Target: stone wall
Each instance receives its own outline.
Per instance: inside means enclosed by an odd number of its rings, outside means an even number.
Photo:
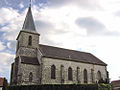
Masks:
[[[68,84],[72,84],[77,83],[76,75],[77,67],[81,68],[78,70],[80,70],[79,77],[78,77],[80,81],[80,83],[84,83],[84,79],[83,74],[84,69],[86,69],[88,74],[88,83],[92,83],[91,80],[92,82],[91,77],[91,69],[95,70],[94,71],[94,81],[98,81],[97,78],[97,72],[100,71],[102,75],[102,76],[104,80],[107,76],[106,75],[106,66],[96,65],[85,63],[76,62],[64,60],[55,59],[49,58],[44,58],[46,57],[42,58],[43,67],[41,68],[43,68],[42,72],[43,70],[42,75],[42,84],[54,84],[61,83],[60,68],[62,64],[64,67],[64,81],[65,81],[64,83]],[[54,64],[56,67],[56,79],[51,79],[51,66]],[[68,78],[68,68],[71,67],[73,71],[73,81],[69,81]]]
[[[90,84],[92,83],[91,76],[91,69],[95,70],[94,71],[94,80],[95,82],[98,81],[97,76],[97,72],[100,71],[102,75],[103,80],[104,79],[107,78],[106,73],[106,66],[96,65],[85,63],[76,62],[64,60],[49,58],[47,58],[43,57],[42,60],[42,80],[41,84],[59,84],[61,83],[61,65],[64,66],[64,70],[62,70],[62,72],[65,72],[62,75],[63,80],[64,78],[64,83],[67,84],[73,84],[78,83],[76,76],[77,78],[77,67],[81,68],[79,70],[78,77],[79,75],[78,79],[82,85],[83,82],[84,84],[84,77],[83,72],[85,68],[87,70],[88,82]],[[21,79],[19,83],[21,85],[39,85],[40,83],[40,67],[39,65],[25,64],[21,63],[20,67],[21,75]],[[51,79],[51,66],[54,64],[56,67],[56,79]],[[73,79],[72,81],[68,80],[68,68],[71,67],[73,71],[72,73],[73,75]],[[33,78],[32,82],[29,82],[29,75],[31,71],[33,74]]]
[[[17,43],[17,46],[16,51],[17,49],[16,53],[16,57],[18,57],[20,55],[25,56],[36,57],[36,48],[39,48],[39,34],[35,33],[37,34],[24,31],[21,31],[19,35]],[[28,45],[29,36],[33,37],[32,38],[32,45],[30,45],[32,46]]]
[[[40,77],[39,74],[40,76],[39,71],[39,65],[25,64],[22,63],[21,65],[21,69],[22,75],[20,84],[23,85],[38,85],[40,83],[40,79],[38,78]],[[29,75],[31,71],[33,75],[33,78],[32,82],[29,82]]]
[[[19,43],[20,45],[18,46],[22,46],[27,47],[28,46],[28,42],[29,36],[32,36],[32,47],[35,48],[39,48],[39,35],[37,34],[32,33],[24,31],[23,30],[20,34],[19,38],[17,39],[21,42]]]
[[[36,57],[36,52],[37,54],[36,49],[24,47],[20,47],[16,55],[16,57],[21,56],[34,57]]]

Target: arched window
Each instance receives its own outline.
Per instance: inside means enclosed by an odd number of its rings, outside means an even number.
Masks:
[[[77,67],[76,78],[79,84],[79,77],[80,69],[81,68]]]
[[[91,69],[91,82],[94,83],[94,71],[95,70]]]
[[[28,46],[29,44],[31,47],[32,43],[32,36],[29,36],[28,42]]]
[[[72,68],[70,66],[68,69],[68,80],[73,80],[72,75]]]
[[[32,82],[33,78],[33,75],[31,71],[29,74],[29,82]]]
[[[61,65],[61,69],[59,70],[61,70],[60,73],[61,79],[61,83],[64,83],[64,67],[65,66]]]
[[[56,69],[55,65],[52,65],[51,68],[51,79],[56,79]]]
[[[88,70],[84,69],[84,83],[87,83],[88,82],[87,71]]]
[[[102,77],[101,76],[101,72],[99,70],[97,73],[97,78],[99,81]]]

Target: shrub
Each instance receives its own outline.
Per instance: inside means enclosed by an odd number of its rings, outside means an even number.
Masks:
[[[98,90],[111,90],[111,85],[110,84],[106,84],[102,83],[103,84],[98,84]]]

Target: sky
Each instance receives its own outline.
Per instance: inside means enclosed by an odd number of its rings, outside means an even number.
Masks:
[[[32,11],[35,23],[36,28],[38,33],[40,33],[40,43],[43,44],[47,45],[60,47],[70,49],[91,53],[107,64],[108,64],[107,68],[109,72],[110,78],[111,81],[120,79],[120,72],[119,67],[120,69],[120,0],[32,0]],[[9,82],[10,76],[11,63],[14,61],[15,56],[16,44],[16,38],[19,32],[22,28],[23,23],[28,9],[29,4],[29,0],[1,0],[0,3],[0,59],[0,77],[6,77]]]

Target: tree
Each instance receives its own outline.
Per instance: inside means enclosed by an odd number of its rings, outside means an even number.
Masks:
[[[5,78],[4,77],[3,84],[3,89],[1,90],[6,90],[6,88],[8,85],[7,79]]]

